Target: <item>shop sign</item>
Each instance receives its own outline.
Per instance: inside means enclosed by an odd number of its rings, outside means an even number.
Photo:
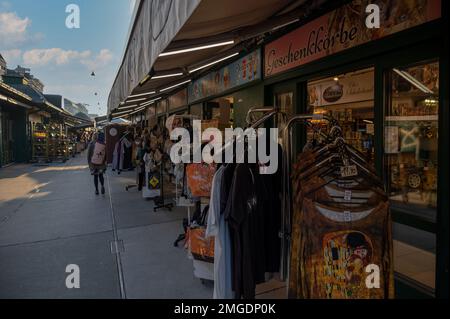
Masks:
[[[184,89],[180,91],[179,91],[168,98],[168,104],[169,110],[173,110],[187,105],[187,91],[188,90]]]
[[[333,104],[351,103],[364,101],[373,100],[374,96],[374,73],[371,71],[359,74],[347,75],[345,77],[337,78],[337,82],[333,79],[318,82],[308,85],[308,92],[310,105],[317,107]]]
[[[229,65],[207,75],[189,84],[188,89],[188,95],[190,103],[200,100],[204,98],[222,93],[228,90],[261,78],[261,52],[259,49],[251,53],[234,62]]]
[[[441,17],[441,0],[406,0],[402,1],[380,0],[376,2],[380,9],[380,28],[368,29],[365,23],[367,15],[365,8],[373,1],[369,0],[355,1],[343,6],[303,26],[268,44],[265,48],[265,58],[264,75],[268,77],[308,63],[344,50],[414,27]]]

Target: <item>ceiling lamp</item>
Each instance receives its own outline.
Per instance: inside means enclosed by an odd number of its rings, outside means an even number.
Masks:
[[[190,78],[189,80],[184,81],[171,86],[165,88],[160,90],[160,92],[162,92],[167,91],[182,85],[187,83],[191,82]]]
[[[127,98],[131,98],[138,97],[148,95],[149,95],[157,93],[154,91],[150,91],[150,92],[140,94],[132,95],[131,95]]]
[[[240,53],[238,52],[232,54],[217,60],[206,64],[199,67],[195,68],[191,70],[189,70],[189,73],[192,73],[208,67],[216,64],[231,58],[238,55]]]
[[[231,45],[235,43],[235,41],[233,40],[229,40],[231,41],[228,41],[199,46],[183,49],[175,50],[161,53],[159,56],[161,57],[179,54],[191,52],[201,50],[217,47],[222,46]]]

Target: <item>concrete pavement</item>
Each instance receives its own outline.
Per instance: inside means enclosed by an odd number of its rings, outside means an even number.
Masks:
[[[0,169],[0,298],[212,298],[212,285],[203,284],[193,276],[192,260],[188,260],[185,249],[173,247],[173,242],[182,230],[182,220],[186,215],[184,208],[176,208],[171,212],[162,210],[153,213],[153,201],[144,201],[135,188],[126,193],[125,185],[134,182],[135,172],[122,172],[121,176],[109,170],[107,178],[107,192],[105,196],[95,196],[92,179],[85,161],[85,155],[81,154],[66,163],[47,166],[16,165]],[[64,283],[68,275],[65,271],[68,264],[77,264],[80,269],[80,289],[68,289]]]

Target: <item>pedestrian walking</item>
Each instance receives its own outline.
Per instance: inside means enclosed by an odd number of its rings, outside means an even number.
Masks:
[[[98,183],[100,180],[101,188],[101,193],[105,195],[104,178],[104,174],[106,170],[106,151],[105,138],[104,133],[101,132],[93,134],[91,143],[89,144],[87,158],[89,166],[91,173],[94,177],[95,193],[97,195],[99,194]]]

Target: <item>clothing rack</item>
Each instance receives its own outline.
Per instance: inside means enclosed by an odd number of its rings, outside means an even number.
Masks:
[[[283,280],[289,280],[289,266],[290,244],[291,214],[291,185],[290,181],[292,158],[292,144],[293,136],[292,128],[294,123],[302,123],[308,125],[312,124],[307,120],[324,120],[337,125],[337,123],[331,118],[322,114],[299,114],[290,117],[285,125],[282,132],[283,140],[283,148],[282,183],[282,202],[281,221],[282,229],[280,232],[280,237],[282,242],[281,249],[280,278]],[[322,132],[318,132],[324,137],[329,137]]]
[[[164,168],[163,170],[164,162],[164,156],[163,156],[159,164],[160,168],[160,186],[161,184],[160,191],[160,197],[155,198],[154,201],[155,205],[153,209],[154,213],[155,212],[160,209],[168,209],[170,212],[173,207],[173,203],[166,203],[165,201],[164,188],[164,173],[163,175]]]

